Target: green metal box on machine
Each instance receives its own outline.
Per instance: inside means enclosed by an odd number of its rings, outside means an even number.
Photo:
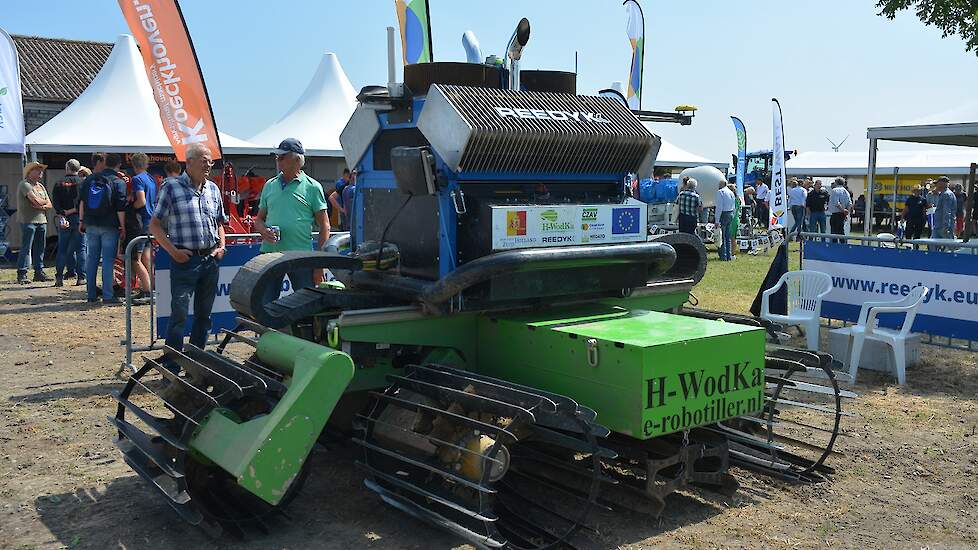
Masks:
[[[573,310],[480,318],[477,367],[484,373],[570,397],[598,411],[601,422],[611,430],[645,440],[760,411],[764,403],[764,331],[757,328],[654,311],[590,305]]]

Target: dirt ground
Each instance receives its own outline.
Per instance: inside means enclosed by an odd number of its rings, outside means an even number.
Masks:
[[[0,283],[0,549],[59,548],[336,548],[457,548],[461,542],[386,506],[365,488],[353,464],[353,450],[341,447],[314,452],[311,478],[289,510],[292,519],[275,524],[274,534],[247,541],[215,540],[188,526],[126,466],[111,441],[114,433],[105,418],[116,410],[109,393],[123,386],[116,374],[123,358],[124,310],[121,306],[91,307],[84,303],[83,287],[17,286]],[[845,419],[837,448],[845,454],[831,459],[838,472],[830,482],[797,486],[735,468],[734,472],[743,486],[734,498],[689,491],[671,496],[660,519],[653,519],[629,513],[602,514],[592,548],[953,548],[978,548],[978,368],[974,354],[925,347],[925,361],[908,372],[908,385],[899,388],[891,379],[867,372],[855,389],[861,396],[847,405],[858,416]],[[148,310],[138,307],[135,321],[145,339]]]

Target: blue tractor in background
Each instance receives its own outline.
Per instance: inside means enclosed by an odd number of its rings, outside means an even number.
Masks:
[[[747,153],[744,183],[745,187],[751,187],[756,186],[758,178],[762,178],[770,185],[772,171],[773,157],[773,150],[759,150]],[[785,162],[798,154],[798,150],[785,150]],[[736,155],[733,155],[733,159],[732,166],[736,166]]]

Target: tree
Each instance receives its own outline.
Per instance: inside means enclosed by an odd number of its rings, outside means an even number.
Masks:
[[[966,51],[974,51],[978,56],[978,0],[878,0],[876,7],[881,10],[879,14],[893,20],[898,12],[905,10],[914,9],[920,20],[929,26],[933,25],[942,30],[944,39],[955,34],[966,41]]]

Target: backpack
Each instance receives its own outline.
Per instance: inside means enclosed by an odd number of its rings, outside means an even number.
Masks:
[[[94,174],[87,189],[84,199],[85,215],[104,216],[108,215],[114,211],[113,187],[111,181],[103,174]]]

